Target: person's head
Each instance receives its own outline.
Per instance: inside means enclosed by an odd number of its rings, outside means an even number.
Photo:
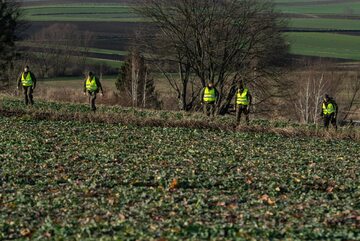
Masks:
[[[238,89],[242,91],[243,89],[244,91],[244,86],[242,81],[241,80],[238,84]]]
[[[324,101],[327,102],[331,99],[330,98],[328,94],[327,93],[324,97]]]
[[[209,88],[213,88],[214,87],[214,83],[213,82],[209,82],[208,85]]]
[[[88,74],[89,77],[93,77],[93,75],[94,77],[93,72],[89,71]]]
[[[29,72],[30,68],[29,70],[29,66],[25,66],[24,69],[25,74],[26,73]]]

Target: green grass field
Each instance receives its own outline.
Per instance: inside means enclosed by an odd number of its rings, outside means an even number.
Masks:
[[[104,240],[326,240],[358,240],[360,236],[359,226],[360,170],[360,142],[304,137],[286,137],[273,133],[250,131],[233,131],[210,128],[212,122],[201,116],[178,112],[158,112],[102,106],[97,114],[87,114],[89,108],[85,105],[38,102],[33,109],[25,108],[21,101],[1,98],[0,113],[13,110],[15,114],[0,117],[0,150],[1,172],[0,181],[2,190],[0,198],[0,239]],[[159,126],[160,120],[169,121],[173,122],[191,120],[192,128]],[[112,124],[97,120],[106,115],[113,115]],[[78,117],[77,120],[61,120],[68,116]],[[51,120],[50,112],[58,115],[56,120]],[[197,119],[202,124],[194,128]],[[230,126],[223,120],[218,120],[225,126]]]
[[[360,60],[360,52],[359,37],[355,36],[351,36],[338,34],[322,33],[287,33],[286,36],[290,44],[290,52],[294,54],[314,56],[328,57],[339,58],[347,59]]]
[[[360,30],[360,21],[358,20],[341,19],[321,18],[294,18],[289,21],[289,28],[308,29],[332,30]]]
[[[277,8],[284,13],[303,14],[317,14],[321,15],[325,14],[336,15],[340,14],[345,15],[359,15],[360,13],[360,3],[358,2],[339,2],[335,3],[319,4],[317,5],[315,4],[299,6],[285,5],[279,5]]]
[[[29,21],[96,21],[119,22],[140,22],[145,20],[140,18],[133,13],[132,7],[124,5],[118,4],[106,4],[57,4],[23,8],[25,19]]]

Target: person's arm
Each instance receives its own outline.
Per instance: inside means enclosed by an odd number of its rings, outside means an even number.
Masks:
[[[249,104],[250,107],[252,104],[252,94],[251,96],[250,92],[248,92]]]
[[[321,110],[320,116],[323,117],[324,116],[323,105],[326,103],[322,102],[321,105],[320,112]]]
[[[219,94],[218,90],[214,87],[215,91],[216,100],[216,104],[219,100]]]
[[[96,77],[95,79],[96,83],[102,94],[103,94],[103,89],[100,81],[99,78]]]
[[[85,95],[86,93],[86,82],[87,80],[85,78],[83,86],[83,91]]]
[[[201,100],[200,98],[201,103],[203,103],[204,95],[204,89],[206,88],[203,88],[200,93],[200,96]]]
[[[37,88],[36,87],[37,80],[35,76],[32,72],[30,72],[33,83],[33,89]]]
[[[250,111],[250,107],[252,104],[252,97],[249,91],[248,90],[247,97],[249,101],[249,103],[246,108],[247,108],[247,111]]]
[[[237,89],[235,93],[235,97],[234,100],[235,98],[234,103],[234,109],[236,109],[237,105],[237,94],[239,90]]]
[[[17,80],[17,88],[20,88],[21,84],[22,74],[21,72]]]
[[[336,102],[334,100],[333,104],[335,108],[335,119],[337,117],[338,113],[338,106]]]

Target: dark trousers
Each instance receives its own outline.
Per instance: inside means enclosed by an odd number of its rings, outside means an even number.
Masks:
[[[328,129],[331,122],[331,124],[335,127],[333,128],[337,129],[337,121],[335,117],[335,114],[333,113],[329,115],[324,115],[324,128]]]
[[[236,118],[237,124],[240,124],[241,116],[243,112],[246,118],[246,123],[249,124],[249,116],[250,112],[248,108],[248,106],[241,105],[237,105],[236,108]]]
[[[30,103],[32,105],[34,104],[33,97],[33,87],[31,86],[23,86],[23,91],[25,104],[28,105]]]
[[[89,102],[91,109],[91,110],[95,112],[96,111],[96,107],[95,103],[97,95],[97,92],[94,92],[88,91],[89,98]]]
[[[208,116],[213,116],[214,118],[215,114],[215,102],[204,102],[204,114]]]

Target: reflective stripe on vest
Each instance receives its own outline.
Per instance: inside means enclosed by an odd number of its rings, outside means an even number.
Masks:
[[[86,82],[86,89],[89,91],[96,91],[98,89],[98,85],[97,87],[95,76],[92,79],[88,78]]]
[[[248,90],[246,87],[242,93],[241,94],[240,89],[237,93],[237,101],[236,101],[238,105],[246,105],[244,106],[251,104],[249,103],[248,94]]]
[[[336,110],[335,109],[334,105],[331,103],[329,103],[326,107],[325,103],[323,103],[323,107],[322,105],[324,115],[329,115],[333,113],[335,113]]]
[[[206,87],[204,91],[204,95],[203,100],[205,102],[215,102],[216,100],[216,95],[215,88],[209,89],[211,88]]]
[[[22,85],[26,87],[33,86],[33,81],[30,73],[29,71],[27,75],[25,78],[25,73],[22,74],[22,78],[21,79]]]

